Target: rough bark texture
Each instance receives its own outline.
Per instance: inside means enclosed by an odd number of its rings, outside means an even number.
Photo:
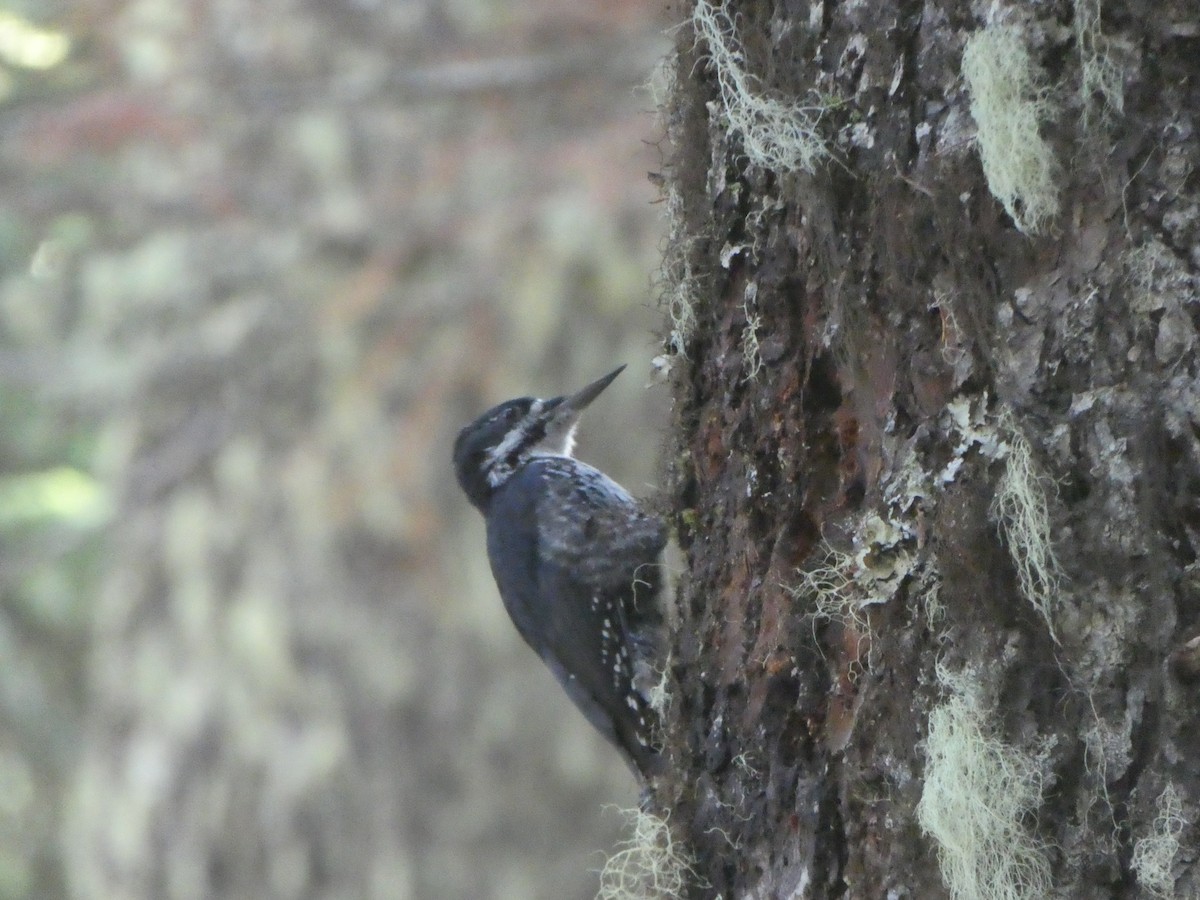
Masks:
[[[676,768],[656,797],[694,854],[698,897],[764,897],[1036,897],[1044,890],[1061,897],[1196,896],[1200,731],[1186,641],[1200,633],[1196,559],[1200,548],[1200,373],[1195,356],[1200,229],[1200,31],[1193,3],[1106,2],[1056,2],[1006,5],[931,2],[737,3],[722,52],[698,27],[679,31],[666,186],[676,225],[668,255],[679,442],[670,466],[686,568],[677,603],[667,743]],[[1019,38],[1033,68],[1025,97],[1049,151],[1058,214],[1023,234],[988,186],[970,104],[986,86],[963,81],[961,63],[968,38],[988,27]],[[815,126],[831,155],[811,174],[754,164],[721,88],[720,54],[732,49],[758,96],[823,110]],[[982,844],[956,851],[917,810],[936,818],[932,765],[969,811],[953,828]],[[970,813],[1011,799],[1006,822],[973,830]],[[1031,211],[1029,196],[1011,206],[1018,220]],[[974,752],[984,775],[961,762]]]

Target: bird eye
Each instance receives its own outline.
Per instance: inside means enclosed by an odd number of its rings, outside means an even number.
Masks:
[[[505,422],[510,424],[516,421],[520,416],[520,410],[516,407],[510,407],[505,413]]]

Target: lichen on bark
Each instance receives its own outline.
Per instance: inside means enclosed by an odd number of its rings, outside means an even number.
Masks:
[[[1194,573],[1200,548],[1192,486],[1200,482],[1200,369],[1195,358],[1200,150],[1195,87],[1200,73],[1185,3],[1150,12],[1133,3],[993,7],[986,18],[965,4],[898,2],[793,8],[742,3],[735,14],[742,66],[770,97],[822,97],[830,158],[811,174],[754,163],[723,108],[720,76],[687,26],[677,34],[677,86],[667,105],[674,252],[684,255],[695,294],[685,356],[674,367],[677,442],[669,471],[686,568],[677,597],[666,738],[675,773],[656,794],[701,866],[699,896],[967,896],[938,870],[939,841],[917,825],[939,712],[952,697],[937,671],[971,671],[981,731],[1002,759],[1035,760],[1040,787],[1011,824],[1038,849],[1037,880],[1064,896],[1117,897],[1136,881],[1135,840],[1155,833],[1164,784],[1179,792],[1181,822],[1194,823],[1200,784],[1183,762],[1200,752],[1189,688],[1166,664],[1200,628]],[[887,591],[854,595],[871,563],[871,521],[894,527],[906,563]],[[1022,126],[971,107],[1000,76],[984,62],[1006,60],[1010,99],[1026,104]],[[1037,154],[1036,177],[999,190],[992,151],[1001,136],[1015,152]],[[1186,897],[1200,881],[1192,861],[1171,855],[1169,889]],[[988,35],[1019,40],[1020,53],[986,53]],[[1154,48],[1148,65],[1134,47]]]

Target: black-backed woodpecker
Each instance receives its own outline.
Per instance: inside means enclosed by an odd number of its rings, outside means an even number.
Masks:
[[[573,702],[596,728],[623,751],[631,766],[645,778],[660,770],[661,762],[654,736],[657,724],[647,696],[655,675],[662,620],[659,603],[662,575],[660,556],[667,537],[664,524],[607,475],[571,456],[580,413],[625,369],[621,367],[572,395],[543,399],[524,397],[498,404],[460,431],[454,447],[454,464],[459,485],[486,520],[488,558],[504,604],[519,633],[552,672]]]

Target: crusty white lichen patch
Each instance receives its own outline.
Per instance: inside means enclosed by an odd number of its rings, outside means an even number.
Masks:
[[[891,600],[906,582],[915,587],[931,619],[938,614],[938,573],[922,561],[923,521],[932,509],[936,492],[932,475],[924,468],[914,440],[897,440],[885,455],[888,460],[887,474],[881,479],[882,504],[853,518],[837,530],[846,537],[836,544],[824,539],[813,553],[813,561],[798,574],[798,583],[786,586],[799,599],[810,605],[815,619],[836,622],[865,634],[869,633],[868,609]]]
[[[849,550],[839,550],[825,540],[816,550],[813,564],[797,573],[797,583],[785,587],[795,596],[810,606],[814,619],[835,622],[866,635],[870,630],[867,611],[871,606],[885,603],[894,596],[905,578],[912,572],[916,564],[917,539],[912,522],[899,515],[886,517],[872,511],[862,517],[852,529],[852,544]]]

